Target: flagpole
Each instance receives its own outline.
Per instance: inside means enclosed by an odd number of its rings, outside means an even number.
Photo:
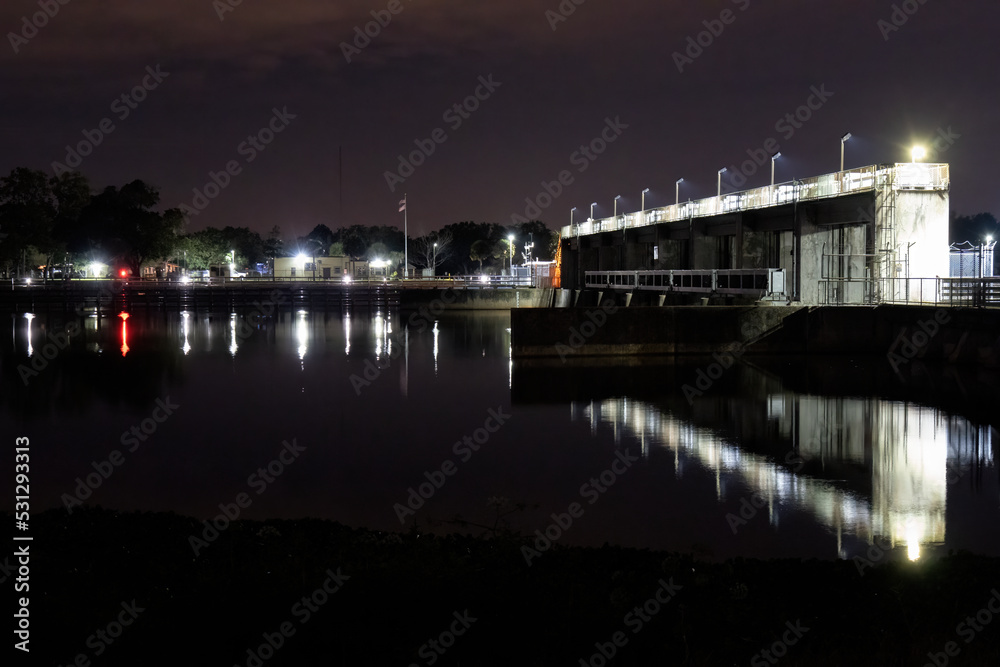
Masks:
[[[408,243],[407,220],[408,215],[407,194],[404,192],[404,280],[408,275]]]

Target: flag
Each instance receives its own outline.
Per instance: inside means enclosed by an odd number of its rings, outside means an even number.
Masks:
[[[406,209],[406,200],[405,198],[399,202],[399,212],[404,212]]]

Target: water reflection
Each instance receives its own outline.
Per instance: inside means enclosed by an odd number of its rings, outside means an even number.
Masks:
[[[966,471],[992,467],[992,429],[923,405],[872,398],[821,397],[784,393],[768,395],[756,415],[742,415],[745,420],[757,419],[776,435],[787,453],[782,457],[754,452],[714,428],[699,426],[651,403],[621,398],[571,404],[572,419],[589,421],[593,433],[601,423],[612,426],[617,443],[623,432],[640,441],[645,457],[650,442],[673,453],[678,478],[691,461],[716,474],[716,501],[725,502],[727,489],[761,498],[771,524],[778,530],[780,513],[787,508],[804,511],[837,535],[838,557],[847,557],[840,538],[845,534],[855,535],[870,543],[880,536],[893,546],[905,546],[910,559],[917,560],[924,546],[945,544],[948,480],[954,481]],[[838,473],[851,464],[866,468],[867,475],[843,480]]]
[[[33,313],[27,313],[23,315],[26,322],[27,357],[31,358],[34,352],[32,341],[32,322],[35,317]]]
[[[321,516],[356,525],[397,531],[400,521],[390,509],[442,459],[459,436],[480,426],[484,408],[513,411],[514,417],[420,514],[420,523],[457,515],[482,520],[486,498],[500,496],[537,505],[536,514],[517,515],[515,528],[530,533],[578,495],[579,486],[622,450],[641,451],[641,462],[565,539],[571,544],[613,544],[683,551],[705,548],[721,556],[850,558],[879,538],[898,546],[896,555],[925,559],[938,545],[1000,555],[997,469],[991,423],[995,417],[997,379],[985,373],[932,369],[899,380],[883,358],[884,375],[871,360],[779,363],[767,370],[743,364],[732,368],[692,405],[681,390],[701,366],[639,361],[536,365],[511,357],[509,316],[503,313],[447,314],[423,321],[395,312],[357,311],[350,315],[303,309],[256,317],[238,310],[234,313],[139,311],[126,320],[86,315],[86,323],[42,369],[43,341],[78,317],[74,313],[15,315],[11,345],[3,345],[0,420],[26,420],[40,441],[66,443],[40,465],[54,476],[36,490],[56,508],[62,492],[130,426],[145,418],[153,401],[169,395],[183,410],[157,433],[157,441],[114,486],[103,487],[93,501],[123,509],[168,509],[199,516],[218,507],[220,481],[240,482],[261,464],[261,446],[296,436],[315,445],[295,484],[276,485],[258,511],[284,517]],[[756,518],[734,535],[725,516],[739,513],[743,501],[756,501]],[[25,385],[18,367],[33,360],[40,370]],[[380,442],[378,455],[358,443]]]
[[[191,313],[185,311],[181,313],[182,319],[182,329],[184,341],[181,350],[186,357],[190,353],[191,349],[190,341]]]

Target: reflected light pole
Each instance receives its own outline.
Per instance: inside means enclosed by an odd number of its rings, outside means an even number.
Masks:
[[[684,178],[679,178],[675,184],[675,206],[679,205],[679,187],[682,182],[684,182]]]
[[[844,171],[844,160],[845,146],[846,142],[852,138],[852,134],[849,132],[842,136],[841,141],[840,169],[841,172]]]

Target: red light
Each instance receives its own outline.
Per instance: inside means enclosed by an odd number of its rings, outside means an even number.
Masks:
[[[123,277],[127,277],[128,273],[126,269],[122,269],[120,272],[120,276]]]

